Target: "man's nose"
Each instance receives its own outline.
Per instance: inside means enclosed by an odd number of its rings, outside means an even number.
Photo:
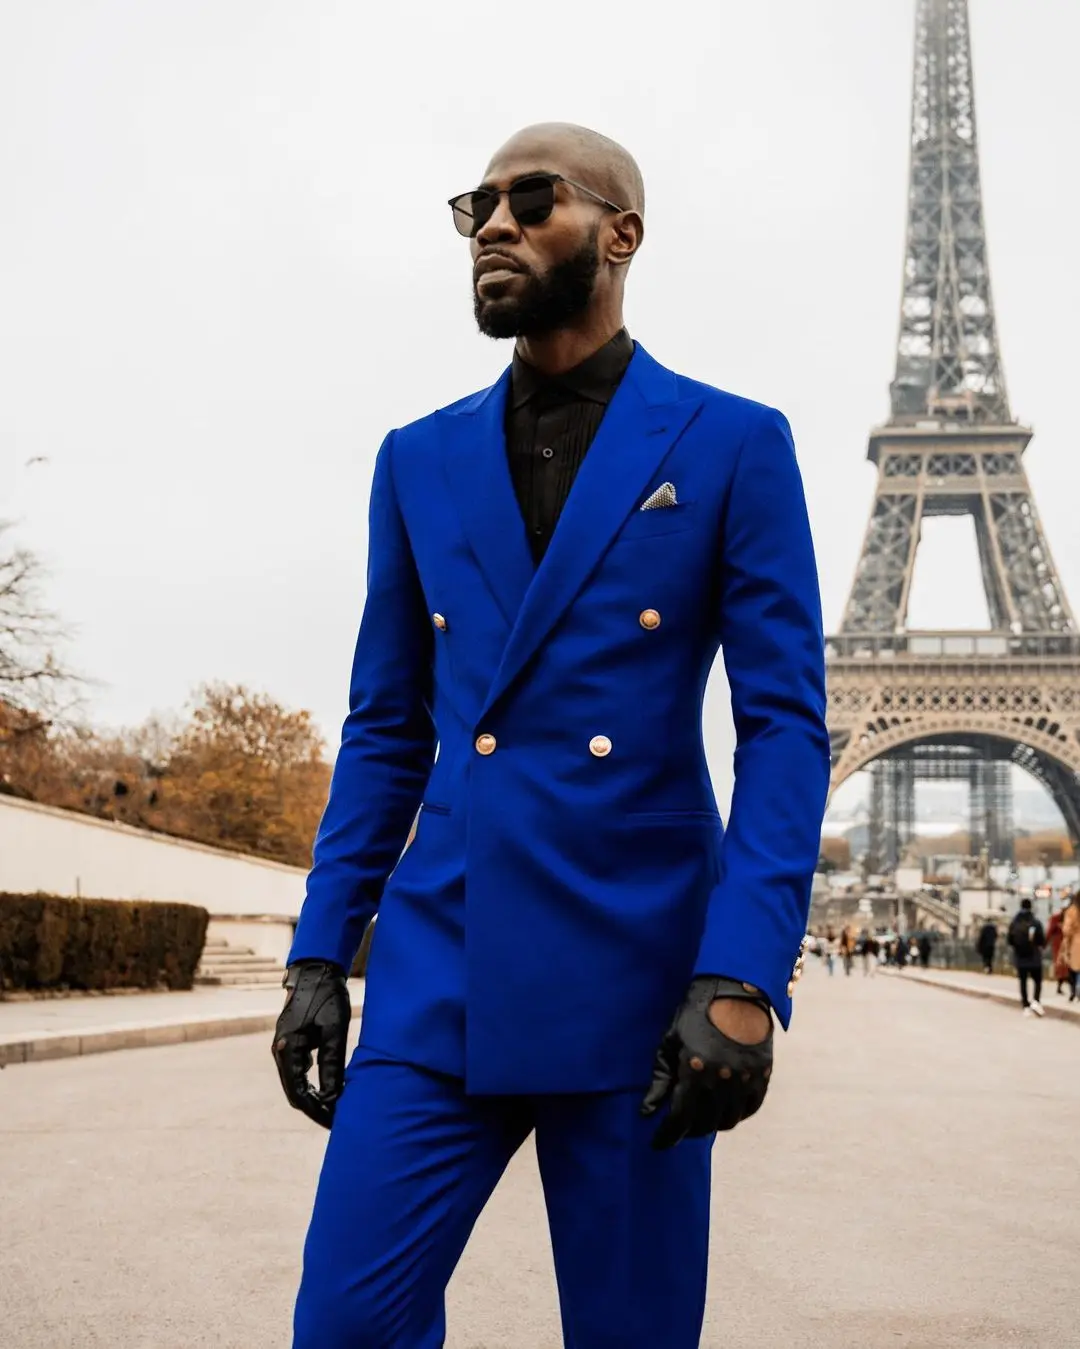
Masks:
[[[509,207],[508,194],[503,193],[499,196],[492,214],[475,236],[477,243],[482,247],[501,242],[515,240],[520,237],[520,227]]]

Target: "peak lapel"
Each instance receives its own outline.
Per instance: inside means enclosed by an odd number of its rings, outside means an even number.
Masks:
[[[507,462],[504,426],[504,414],[510,377],[508,369],[492,388],[441,416],[446,452],[443,463],[450,495],[456,504],[468,541],[508,627],[512,628],[535,572]]]
[[[633,510],[676,441],[701,406],[700,398],[678,402],[675,376],[638,348],[584,459],[547,550],[521,605],[485,706],[485,712],[510,685],[584,585],[629,512]]]

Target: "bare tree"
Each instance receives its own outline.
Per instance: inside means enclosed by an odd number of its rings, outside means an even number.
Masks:
[[[56,615],[44,603],[44,570],[38,559],[26,549],[8,545],[5,536],[11,524],[0,521],[0,704],[9,710],[8,723],[40,726],[71,714],[77,702],[81,681],[63,661],[58,652],[66,634]]]

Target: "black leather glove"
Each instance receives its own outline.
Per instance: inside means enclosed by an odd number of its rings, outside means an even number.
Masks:
[[[655,1133],[652,1146],[659,1151],[673,1146],[686,1137],[703,1137],[717,1131],[727,1131],[754,1114],[763,1103],[772,1069],[773,1053],[773,1028],[771,1022],[767,1036],[759,1044],[743,1044],[729,1038],[714,1026],[707,1013],[716,998],[749,1000],[770,1013],[770,1002],[760,991],[735,980],[710,976],[693,979],[684,1001],[658,1049],[654,1063],[653,1080],[641,1107],[642,1116],[652,1116],[670,1094],[670,1111]]]
[[[306,960],[290,965],[282,982],[289,994],[277,1023],[272,1050],[284,1091],[291,1105],[328,1130],[332,1126],[335,1103],[343,1088],[347,1040],[352,1010],[344,971],[335,963],[318,960]],[[308,1078],[314,1050],[318,1053],[319,1091],[315,1090]]]

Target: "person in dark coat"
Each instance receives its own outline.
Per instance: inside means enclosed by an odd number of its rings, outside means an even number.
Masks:
[[[994,956],[998,934],[997,927],[991,920],[987,920],[980,931],[977,943],[977,950],[983,962],[985,971],[988,975],[992,973]]]
[[[1033,1013],[1041,1018],[1044,1014],[1040,999],[1041,994],[1043,949],[1046,943],[1046,936],[1043,926],[1033,912],[1031,900],[1026,898],[1022,901],[1020,911],[1015,915],[1008,930],[1007,941],[1013,952],[1015,966],[1019,977],[1023,1014],[1030,1017]],[[1029,979],[1032,985],[1032,997],[1028,994]]]

